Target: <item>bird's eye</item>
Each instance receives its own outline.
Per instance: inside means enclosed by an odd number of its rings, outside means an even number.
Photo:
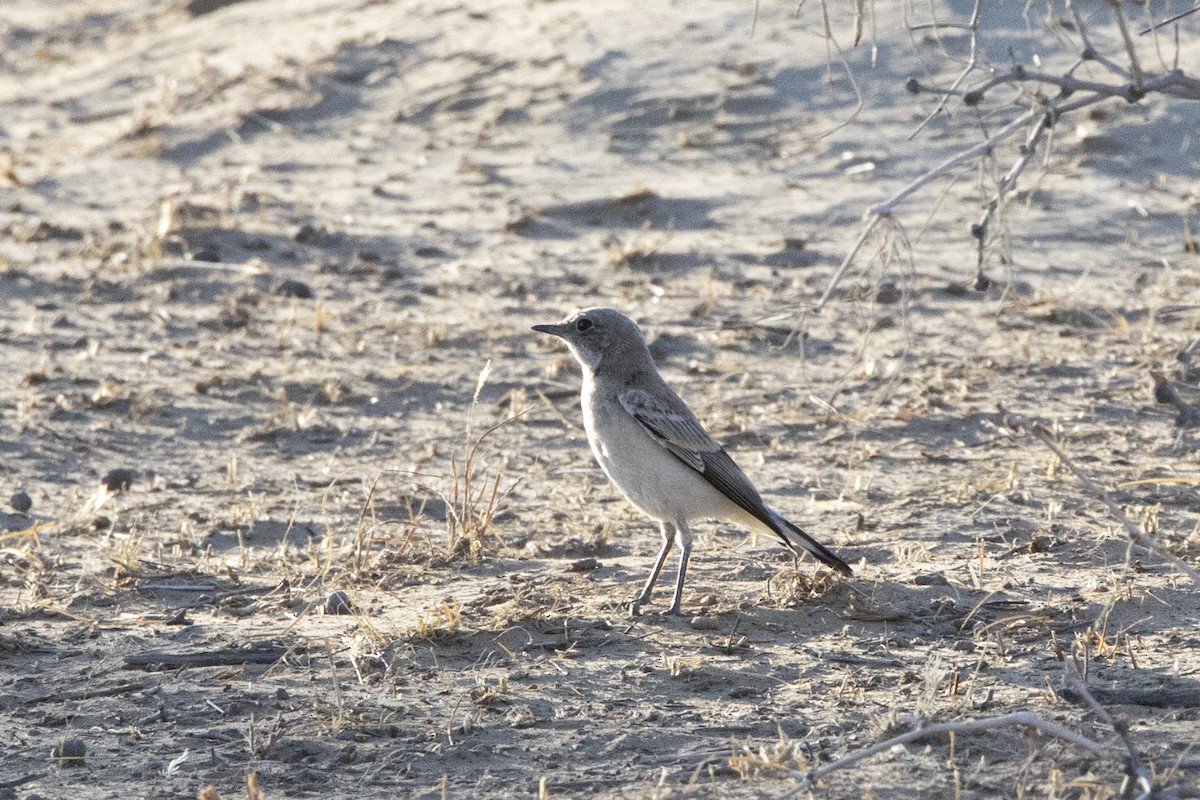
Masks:
[[[584,332],[594,327],[592,321],[585,317],[579,319],[576,324],[577,331]]]

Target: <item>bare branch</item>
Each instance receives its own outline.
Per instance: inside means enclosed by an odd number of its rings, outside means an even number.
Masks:
[[[960,164],[988,153],[998,144],[1011,136],[1024,125],[1036,118],[1040,111],[1034,110],[1020,115],[991,137],[950,157],[885,201],[869,208],[867,212],[880,216],[891,216],[897,206],[913,194]]]
[[[1004,425],[1013,431],[1025,431],[1048,447],[1060,461],[1080,482],[1087,491],[1105,504],[1114,518],[1122,524],[1132,545],[1137,547],[1169,563],[1186,574],[1195,583],[1200,581],[1200,574],[1184,561],[1165,551],[1156,543],[1144,536],[1136,523],[1127,516],[1119,505],[1104,488],[1097,484],[1086,472],[1079,468],[1053,439],[1044,425],[1019,416],[1004,413]]]
[[[1000,85],[1017,87],[1027,84],[1058,89],[1057,96],[1050,98],[1037,91],[1030,95],[1034,105],[981,142],[953,154],[885,200],[866,209],[866,225],[813,308],[818,311],[826,305],[880,217],[891,217],[903,202],[961,164],[992,154],[996,147],[1032,124],[1017,157],[999,182],[970,233],[977,243],[977,286],[981,280],[991,222],[1007,195],[1016,188],[1018,181],[1053,127],[1067,114],[1115,97],[1136,104],[1152,93],[1185,100],[1200,100],[1200,80],[1176,67],[1163,72],[1145,72],[1139,60],[1118,0],[1106,0],[1113,9],[1131,67],[1127,70],[1095,48],[1087,24],[1073,0],[1066,0],[1084,48],[1078,60],[1063,73],[1057,74],[1017,65],[1003,71],[992,71],[988,78],[968,91],[961,88],[972,73],[978,70],[980,0],[976,0],[968,24],[940,23],[908,26],[912,31],[923,27],[964,29],[970,31],[970,48],[967,63],[947,88],[930,87],[911,77],[905,85],[909,93],[937,93],[940,97],[934,109],[907,138],[917,135],[935,116],[945,110],[951,97],[961,97],[964,106],[977,106],[985,100],[989,91]],[[1075,71],[1086,61],[1096,61],[1123,81],[1109,82],[1076,78]]]
[[[1145,28],[1139,32],[1139,35],[1145,35],[1175,22],[1199,11],[1200,11],[1200,3],[1194,7]]]
[[[967,64],[939,101],[932,112],[927,116],[907,138],[910,142],[914,138],[927,126],[930,121],[943,111],[949,99],[957,93],[958,86],[977,68],[978,34],[978,26],[983,0],[976,0],[967,28],[970,32],[970,40],[968,60]]]
[[[823,294],[814,306],[815,311],[821,310],[827,303],[840,281],[867,239],[884,216],[879,214],[872,214],[867,224],[863,229],[855,243],[838,268]]]
[[[977,269],[976,284],[982,281],[986,242],[992,218],[1009,192],[1015,187],[1020,176],[1035,153],[1041,140],[1053,124],[1054,116],[1051,112],[1046,112],[1041,118],[1027,137],[1020,156],[999,182],[992,198],[987,205],[980,219],[971,229],[971,234],[977,241]]]
[[[1129,734],[1128,725],[1123,721],[1118,721],[1097,701],[1088,688],[1076,660],[1072,659],[1065,668],[1064,678],[1067,690],[1064,694],[1070,699],[1072,694],[1083,701],[1099,719],[1114,730],[1122,741],[1126,751],[1126,770],[1127,780],[1132,778],[1142,793],[1136,795],[1136,800],[1144,800],[1152,796],[1154,785],[1152,774],[1143,762],[1140,755]],[[1129,797],[1131,793],[1123,790],[1122,796]]]
[[[1112,72],[1128,79],[1130,75],[1129,71],[1123,68],[1107,57],[1093,45],[1088,34],[1088,27],[1079,12],[1074,0],[1068,0],[1067,4],[1072,13],[1074,22],[1084,46],[1082,57],[1086,60],[1094,60],[1103,65]]]
[[[1040,731],[1054,737],[1069,741],[1097,755],[1104,753],[1107,749],[1105,745],[1085,737],[1060,724],[1043,718],[1030,712],[1017,712],[996,717],[968,721],[940,723],[920,726],[916,729],[853,752],[828,764],[806,772],[790,771],[792,776],[802,781],[801,785],[784,794],[785,798],[794,796],[834,771],[845,768],[897,746],[938,736],[974,733],[1000,728],[1017,726]]]
[[[1131,77],[1135,84],[1141,84],[1144,76],[1136,50],[1135,45],[1129,32],[1121,5],[1120,0],[1107,0],[1109,6],[1113,9],[1119,30],[1122,36],[1130,63]]]

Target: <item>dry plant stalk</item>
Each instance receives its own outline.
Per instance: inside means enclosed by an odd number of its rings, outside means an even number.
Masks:
[[[1125,779],[1121,789],[1120,797],[1146,800],[1154,795],[1155,789],[1152,773],[1143,762],[1129,734],[1128,726],[1125,722],[1114,719],[1108,711],[1101,706],[1088,689],[1078,662],[1078,654],[1073,654],[1072,661],[1067,665],[1064,677],[1067,690],[1086,704],[1099,719],[1114,730],[1121,740],[1126,750]],[[1133,793],[1136,788],[1138,794]]]
[[[470,444],[460,467],[457,457],[451,456],[452,489],[448,495],[443,495],[447,506],[448,548],[449,556],[475,563],[482,552],[482,544],[499,509],[499,503],[509,495],[521,481],[519,477],[502,493],[500,487],[504,472],[503,467],[497,468],[492,476],[479,468],[478,461],[481,447],[492,434],[515,419],[515,414],[488,428]]]
[[[467,419],[467,437],[470,442],[460,468],[457,456],[451,455],[452,488],[449,495],[441,494],[447,506],[448,547],[449,557],[475,563],[482,552],[482,543],[503,500],[520,484],[520,478],[515,479],[504,492],[499,492],[504,470],[502,465],[492,476],[478,466],[481,448],[488,439],[500,429],[525,414],[526,410],[518,411],[486,429],[482,434],[472,439],[474,409],[478,405],[479,397],[491,373],[491,359],[485,363],[478,377]]]
[[[960,734],[976,733],[1000,728],[1015,727],[1038,731],[1073,743],[1097,755],[1104,753],[1106,749],[1104,744],[1087,738],[1058,723],[1043,718],[1031,712],[1017,712],[996,717],[967,721],[921,725],[915,729],[853,752],[828,764],[806,772],[792,771],[791,776],[801,781],[801,785],[784,794],[784,798],[795,796],[834,771],[846,768],[872,756],[885,752],[896,746],[940,736],[953,737]]]
[[[1200,582],[1200,574],[1186,562],[1170,553],[1144,535],[1138,522],[1130,518],[1105,489],[1099,485],[1069,457],[1053,439],[1046,425],[1031,421],[1023,417],[1005,412],[1002,417],[1005,427],[1017,432],[1025,431],[1048,447],[1065,467],[1072,473],[1092,496],[1104,503],[1114,518],[1121,523],[1128,536],[1131,548],[1139,548],[1167,562],[1184,573],[1195,583]]]

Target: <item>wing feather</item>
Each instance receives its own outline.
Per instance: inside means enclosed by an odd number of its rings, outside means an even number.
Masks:
[[[699,473],[712,485],[745,510],[765,522],[766,510],[763,502],[750,480],[720,445],[706,431],[690,410],[673,408],[642,389],[627,389],[618,395],[619,402],[661,445],[683,462]]]
[[[726,452],[704,429],[694,415],[680,401],[675,407],[641,389],[627,389],[618,395],[619,403],[654,439],[683,463],[695,470],[711,485],[775,533],[785,545],[794,551],[807,550],[824,563],[847,575],[851,574],[851,568],[837,556],[798,527],[767,507],[750,480]]]
[[[665,448],[686,464],[701,474],[705,472],[704,454],[722,451],[720,445],[708,435],[701,424],[688,409],[674,409],[664,402],[655,398],[647,391],[640,389],[627,389],[618,395],[618,399],[624,409],[632,416]]]

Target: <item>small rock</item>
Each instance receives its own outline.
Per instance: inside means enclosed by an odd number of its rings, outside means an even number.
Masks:
[[[690,623],[691,627],[697,630],[704,630],[708,631],[715,630],[719,627],[719,621],[713,617],[700,615],[702,616],[695,616],[690,619]]]
[[[106,473],[100,480],[107,490],[111,492],[128,491],[136,478],[137,474],[134,470],[126,468],[115,468]]]
[[[332,615],[345,615],[353,613],[354,607],[347,592],[339,590],[331,593],[327,599],[324,608],[324,613]]]
[[[26,513],[32,508],[32,499],[24,489],[18,489],[11,497],[9,501],[10,508],[19,513]]]
[[[294,237],[295,241],[299,243],[319,247],[330,247],[340,245],[344,237],[340,234],[328,231],[324,228],[305,223],[297,232]]]
[[[185,9],[192,17],[197,17],[211,13],[226,6],[234,4],[240,0],[189,0],[185,4]]]
[[[86,745],[81,739],[67,739],[57,744],[52,753],[52,759],[64,767],[85,767]]]
[[[569,563],[566,568],[566,572],[585,572],[597,569],[601,565],[595,557],[588,557],[576,560]]]
[[[903,298],[903,293],[899,286],[895,282],[889,281],[881,284],[878,289],[876,295],[876,302],[882,305],[899,303]]]
[[[314,295],[313,291],[310,286],[302,281],[294,279],[286,279],[279,284],[276,290],[277,294],[287,297],[292,297],[302,299],[312,299]]]

